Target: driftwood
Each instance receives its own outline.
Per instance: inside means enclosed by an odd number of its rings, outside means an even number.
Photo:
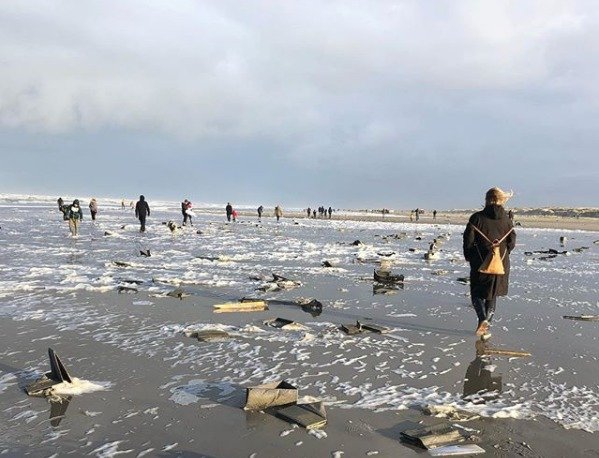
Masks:
[[[568,316],[566,315],[562,317],[565,319],[583,321],[599,321],[599,315],[588,315],[572,316]]]

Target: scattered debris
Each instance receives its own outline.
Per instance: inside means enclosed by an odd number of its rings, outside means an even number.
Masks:
[[[440,269],[441,270],[436,270],[431,272],[431,274],[437,276],[441,276],[446,275],[450,273],[448,270]]]
[[[347,324],[341,325],[340,329],[344,332],[349,335],[354,335],[362,332],[362,327],[358,320],[355,325],[351,324]]]
[[[323,261],[321,265],[326,268],[331,268],[335,266],[330,262],[326,260],[324,261]]]
[[[262,323],[265,325],[282,329],[287,330],[309,330],[306,326],[288,319],[280,318],[276,318],[274,319],[266,320]]]
[[[423,256],[425,260],[433,260],[438,259],[439,255],[438,256],[438,252],[428,250]]]
[[[119,261],[113,261],[114,264],[119,267],[131,267],[132,265],[130,263]]]
[[[464,445],[450,445],[436,448],[429,450],[429,455],[434,456],[449,456],[470,455],[481,454],[486,453],[484,449],[479,446],[475,444],[466,444]]]
[[[324,427],[327,423],[326,411],[323,403],[321,401],[307,404],[297,404],[277,410],[276,416],[289,422],[297,424],[307,429],[316,429]]]
[[[295,303],[301,307],[302,311],[309,313],[313,316],[318,316],[322,313],[323,305],[321,302],[315,299],[311,298],[309,299],[301,298]]]
[[[377,333],[379,334],[391,332],[392,329],[382,326],[371,323],[367,324],[363,324],[358,321],[357,320],[355,325],[351,324],[345,324],[340,326],[340,329],[347,334],[352,335],[360,333],[366,331]]]
[[[440,418],[445,418],[449,419],[453,421],[467,421],[474,420],[480,418],[480,416],[455,407],[451,405],[441,405],[429,404],[423,409],[426,414]]]
[[[383,326],[378,325],[371,323],[366,324],[362,324],[358,322],[358,324],[361,324],[361,329],[379,334],[382,334],[391,332],[391,329]]]
[[[438,425],[420,427],[420,428],[411,429],[400,433],[401,440],[410,444],[422,447],[426,449],[430,449],[447,445],[454,444],[457,442],[463,442],[466,438],[460,430],[448,424],[443,423]]]
[[[113,236],[114,234],[114,233],[109,231],[105,231],[104,234],[104,236]]]
[[[471,284],[470,283],[470,277],[460,277],[455,280],[465,285]]]
[[[399,289],[404,290],[404,283],[388,284],[380,284],[378,283],[373,285],[373,295],[381,294],[386,295],[395,294]]]
[[[137,294],[138,292],[137,288],[131,286],[127,286],[119,285],[117,288],[118,295],[119,294],[128,293],[133,294]]]
[[[215,329],[207,329],[209,330],[195,331],[186,331],[184,332],[187,337],[195,338],[199,341],[206,342],[218,342],[228,340],[231,336],[226,332],[221,330]]]
[[[214,304],[214,313],[243,312],[247,312],[260,311],[268,310],[268,307],[265,301],[255,301],[253,302],[237,302],[218,304]]]
[[[296,404],[298,399],[298,389],[291,384],[285,381],[278,381],[246,388],[246,402],[243,410],[262,410],[271,407],[292,404]]]
[[[140,250],[140,255],[143,257],[151,257],[150,249],[146,249],[148,250]]]
[[[175,289],[167,293],[166,292],[166,296],[180,299],[181,300],[185,297],[191,296],[190,295],[190,294],[185,292],[182,288],[175,288]]]
[[[477,345],[477,356],[496,356],[519,357],[529,357],[532,355],[530,352],[515,350],[504,349],[498,348],[489,347],[485,345],[481,345],[479,348]]]
[[[572,316],[564,315],[563,318],[565,319],[583,321],[599,321],[599,315],[588,315]]]
[[[389,271],[385,270],[378,270],[374,269],[374,281],[381,283],[400,283],[404,281],[404,275],[392,275]]]
[[[349,244],[352,246],[363,246],[364,244],[359,240],[355,240],[355,241]]]
[[[280,275],[272,273],[272,278],[261,276],[250,276],[250,279],[255,280],[264,281],[267,283],[256,289],[261,291],[268,292],[272,292],[277,291],[283,289],[287,290],[295,288],[301,286],[301,282],[289,279]]]
[[[55,385],[65,382],[72,383],[72,379],[61,360],[52,348],[48,348],[48,352],[50,363],[50,372],[44,374],[41,378],[25,387],[26,393],[30,396],[47,396],[51,394],[51,388]]]

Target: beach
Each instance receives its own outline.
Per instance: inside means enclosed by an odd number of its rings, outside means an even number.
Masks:
[[[408,214],[385,216],[360,212],[335,212],[332,219],[308,219],[301,213],[285,212],[280,224],[270,215],[258,222],[254,212],[242,209],[237,223],[227,224],[222,210],[197,207],[193,226],[170,232],[163,222],[182,219],[176,203],[149,204],[153,210],[144,235],[130,209],[101,205],[97,221],[92,223],[86,211],[79,238],[72,238],[55,205],[46,201],[5,202],[0,205],[0,317],[0,452],[10,456],[88,455],[249,457],[362,456],[416,456],[425,450],[400,442],[400,432],[416,424],[455,423],[476,436],[476,443],[490,456],[597,456],[599,405],[597,350],[599,331],[597,322],[566,320],[563,315],[598,315],[599,229],[594,218],[516,217],[517,246],[513,253],[509,296],[500,299],[489,345],[501,349],[530,352],[528,357],[477,355],[476,318],[463,279],[470,273],[461,253],[461,234],[469,213],[439,212],[434,223],[428,214],[410,224]],[[309,432],[269,413],[243,411],[247,387],[284,379],[298,388],[300,394],[325,401],[328,423],[321,431]],[[26,395],[22,388],[48,369],[47,347],[53,348],[73,376],[93,382],[102,389],[65,398],[61,405]],[[406,276],[401,288],[381,292],[371,278],[382,260],[391,264],[393,272]],[[268,311],[214,314],[213,305],[245,298],[267,301]],[[426,414],[430,405],[455,407],[476,417],[463,423]],[[338,327],[358,321],[383,326],[390,332],[346,335]],[[228,332],[228,340],[202,343],[186,334],[207,328]],[[303,325],[289,331],[265,325],[263,321],[279,317]],[[422,259],[433,239],[439,240],[439,257],[429,262]],[[273,272],[295,282],[279,290],[270,280]],[[313,298],[323,303],[321,314],[300,306]],[[178,288],[182,298],[167,296]],[[150,258],[139,254],[150,249]]]

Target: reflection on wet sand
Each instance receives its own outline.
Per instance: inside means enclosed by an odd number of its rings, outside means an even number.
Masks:
[[[489,400],[497,399],[502,391],[502,374],[494,374],[495,367],[492,363],[490,356],[484,356],[485,351],[485,342],[476,341],[476,357],[468,366],[465,377],[463,393],[463,398],[472,397],[471,401],[475,403],[483,403]]]
[[[72,400],[72,396],[62,397],[58,396],[50,399],[50,422],[53,427],[59,427],[60,423],[65,416],[68,407],[71,400]]]

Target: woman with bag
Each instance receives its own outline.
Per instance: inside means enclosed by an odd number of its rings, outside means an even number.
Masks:
[[[508,294],[509,272],[510,266],[509,255],[515,246],[516,238],[512,223],[503,206],[512,195],[496,187],[488,190],[485,197],[485,206],[483,210],[473,214],[470,218],[463,235],[463,251],[465,259],[470,263],[470,288],[472,304],[477,314],[478,320],[476,335],[483,337],[487,335],[495,310],[497,296],[504,296]]]

